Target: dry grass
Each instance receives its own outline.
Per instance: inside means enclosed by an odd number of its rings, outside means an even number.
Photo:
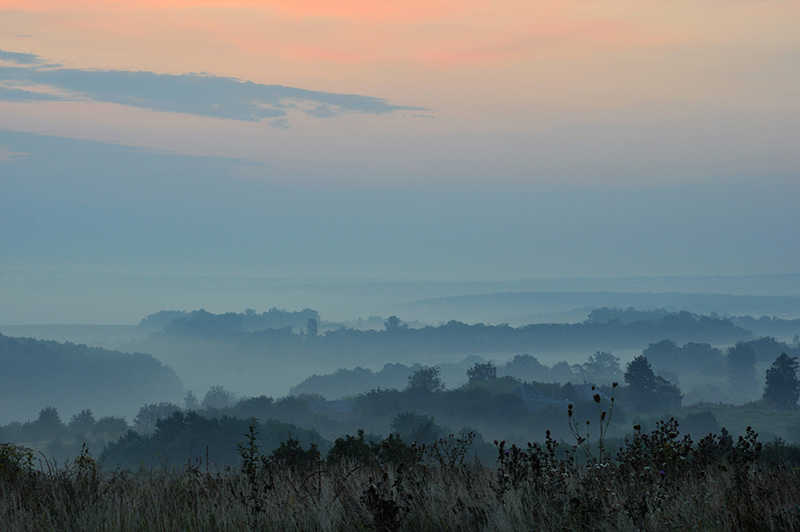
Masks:
[[[754,441],[689,443],[671,438],[667,424],[651,434],[637,435],[615,459],[601,458],[587,464],[577,459],[578,453],[563,452],[553,443],[521,449],[498,444],[498,462],[493,465],[436,462],[430,453],[419,451],[409,463],[400,465],[375,461],[345,461],[331,466],[320,460],[301,468],[273,463],[243,450],[243,468],[217,472],[189,465],[180,470],[104,471],[85,453],[62,469],[33,469],[24,450],[4,444],[0,474],[0,522],[4,531],[243,531],[340,531],[363,530],[394,531],[594,530],[635,531],[710,530],[743,531],[800,530],[800,472],[777,464],[759,465]]]

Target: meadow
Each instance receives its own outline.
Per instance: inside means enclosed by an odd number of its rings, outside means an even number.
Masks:
[[[26,448],[3,443],[0,452],[0,517],[5,531],[171,531],[312,530],[335,531],[364,530],[387,531],[579,530],[652,531],[691,530],[800,530],[800,472],[797,468],[799,449],[777,441],[763,445],[752,428],[735,440],[724,432],[696,440],[681,435],[673,419],[645,432],[636,425],[631,436],[615,449],[605,448],[602,438],[591,444],[580,435],[581,427],[573,422],[575,445],[560,443],[551,438],[522,447],[495,441],[497,457],[493,464],[473,460],[469,452],[473,435],[449,436],[427,446],[408,445],[392,436],[378,443],[366,443],[362,434],[340,438],[324,459],[313,445],[305,449],[291,438],[267,456],[258,449],[258,434],[252,429],[239,446],[242,461],[237,467],[217,470],[207,462],[188,463],[180,467],[103,470],[87,451],[61,467],[36,462],[34,454]]]

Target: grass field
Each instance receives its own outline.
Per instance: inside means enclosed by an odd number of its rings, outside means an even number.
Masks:
[[[408,447],[392,458],[381,454],[386,445],[367,456],[340,454],[338,461],[322,460],[310,450],[270,457],[260,454],[254,440],[241,446],[242,462],[239,468],[215,471],[200,464],[188,464],[181,468],[104,471],[86,452],[62,468],[35,468],[31,451],[5,443],[0,450],[0,519],[4,531],[185,531],[298,530],[452,531],[527,530],[663,531],[680,530],[737,531],[800,530],[800,472],[769,445],[763,448],[752,431],[735,440],[713,437],[694,442],[678,437],[674,424],[666,421],[647,433],[638,430],[614,456],[584,446],[578,438],[575,448],[551,440],[521,448],[497,442],[497,461],[492,464],[470,463],[464,440],[444,439],[429,447]]]

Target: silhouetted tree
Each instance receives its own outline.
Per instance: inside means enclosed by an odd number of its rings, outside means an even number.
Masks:
[[[647,359],[650,362],[658,368],[673,368],[680,364],[680,349],[674,341],[670,340],[663,340],[656,343],[651,343],[642,353]]]
[[[523,381],[542,380],[549,370],[549,369],[538,361],[535,357],[528,354],[515,355],[510,361],[508,361],[503,369],[503,373],[514,377]]]
[[[486,363],[475,363],[467,372],[468,378],[470,384],[488,382],[497,378],[497,368],[491,361]]]
[[[722,352],[718,349],[707,343],[701,343],[691,342],[684,345],[680,350],[680,356],[677,366],[673,369],[683,370],[687,367],[692,367],[698,371],[710,374],[718,374],[724,371],[725,363],[725,358]]]
[[[643,354],[636,357],[628,364],[624,375],[624,379],[628,386],[630,391],[631,397],[640,409],[647,411],[654,409],[658,403],[656,393],[658,383],[655,375],[648,360]]]
[[[312,318],[307,320],[306,329],[306,333],[308,337],[316,337],[318,334],[318,323],[316,319]]]
[[[409,376],[407,389],[416,392],[430,393],[437,392],[444,390],[444,385],[441,379],[441,370],[437,367],[433,366],[419,369]]]
[[[799,366],[797,357],[789,357],[786,353],[782,353],[773,363],[766,373],[766,382],[763,397],[765,401],[782,410],[796,409],[798,400],[800,396],[800,380],[798,380],[797,372]]]
[[[95,428],[96,421],[91,410],[89,409],[84,409],[78,414],[71,416],[69,427],[72,431],[78,434],[88,434]]]
[[[96,434],[101,436],[107,440],[112,441],[117,439],[129,431],[129,426],[124,418],[115,416],[104,416],[99,419],[96,424],[94,430]]]
[[[51,406],[40,410],[38,417],[35,421],[24,424],[29,432],[30,439],[50,439],[59,437],[63,431],[65,427],[60,417],[56,408]]]
[[[373,448],[366,439],[363,428],[357,431],[357,436],[347,435],[336,439],[333,446],[328,453],[325,460],[330,464],[339,463],[345,460],[356,460],[361,463],[366,463],[371,459],[374,453]]]
[[[312,442],[307,450],[303,448],[300,441],[290,436],[287,440],[281,442],[277,448],[273,450],[270,459],[273,463],[299,470],[309,469],[320,461],[321,455],[316,444]]]
[[[400,319],[394,315],[388,318],[384,323],[385,330],[390,332],[399,330],[400,329],[408,328],[407,324],[402,324]]]

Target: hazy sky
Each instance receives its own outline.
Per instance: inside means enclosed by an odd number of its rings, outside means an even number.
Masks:
[[[800,272],[800,1],[511,0],[207,0],[0,0],[0,285],[6,293],[0,304],[0,323],[34,323],[41,320],[102,322],[111,301],[78,301],[63,294],[57,305],[83,305],[83,314],[58,313],[46,298],[17,309],[34,272],[143,276],[245,276],[299,278],[501,280],[544,277],[774,274]],[[179,295],[153,305],[180,309]]]

